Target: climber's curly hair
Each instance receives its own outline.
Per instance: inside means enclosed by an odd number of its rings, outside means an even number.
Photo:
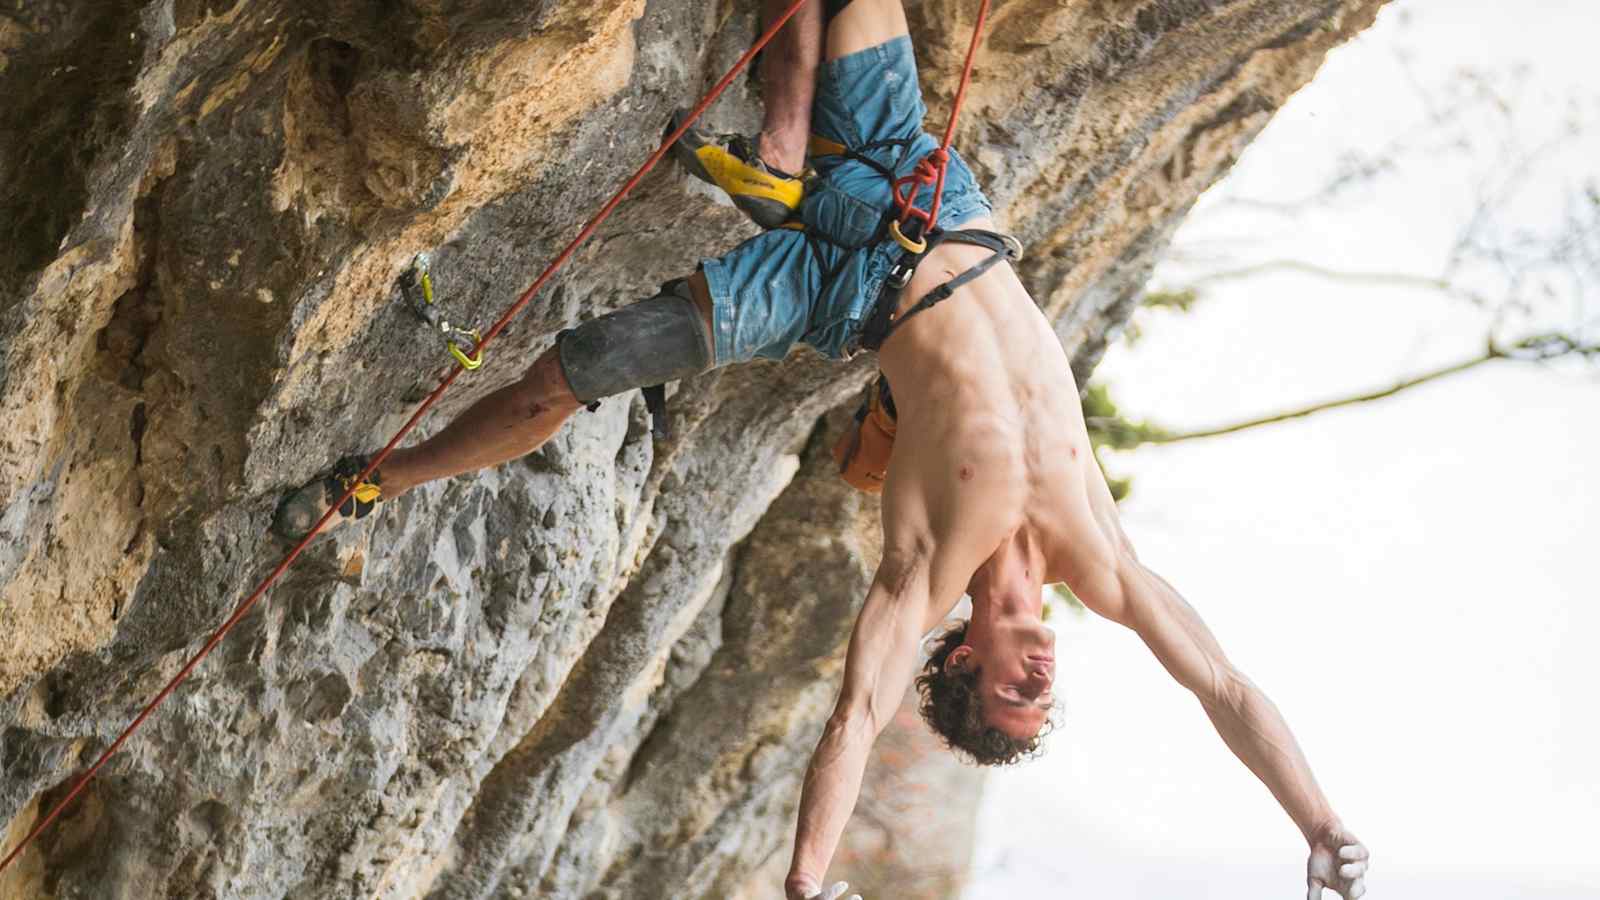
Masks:
[[[968,624],[967,620],[959,620],[931,640],[931,653],[915,683],[920,697],[919,712],[930,727],[952,751],[980,765],[993,766],[1013,764],[1040,755],[1043,737],[1053,728],[1053,722],[1047,721],[1037,734],[1025,740],[1014,739],[982,721],[982,704],[977,692],[978,671],[946,671],[945,665],[951,652],[965,642]]]

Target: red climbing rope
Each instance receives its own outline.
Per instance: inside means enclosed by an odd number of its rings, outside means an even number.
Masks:
[[[897,239],[908,249],[913,249],[912,244],[919,244],[923,235],[936,226],[947,168],[949,151],[970,80],[976,52],[980,46],[989,6],[989,0],[981,0],[978,14],[958,89],[952,104],[951,114],[940,146],[919,161],[911,173],[893,181],[893,193],[899,208],[899,216],[893,230]],[[930,209],[925,211],[915,205],[916,196],[921,188],[932,183],[935,188]],[[913,220],[920,222],[912,234],[905,234],[903,227]]]
[[[133,733],[220,642],[320,532],[337,509],[354,494],[356,487],[377,469],[465,369],[459,362],[352,483],[350,488],[319,519],[308,534],[298,542],[259,586],[244,600],[210,638],[124,730],[62,798],[0,862],[2,873],[45,828],[49,826]],[[610,200],[477,342],[476,353],[492,341],[594,232],[726,88],[746,65],[809,0],[795,0],[761,35],[690,112],[679,127],[674,130]]]

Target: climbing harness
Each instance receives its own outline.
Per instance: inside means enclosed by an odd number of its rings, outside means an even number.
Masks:
[[[404,272],[400,279],[401,290],[414,312],[441,335],[451,356],[466,370],[475,372],[482,364],[482,337],[477,330],[462,328],[445,319],[439,306],[435,304],[433,282],[431,276],[431,256],[423,251],[415,256],[411,267]],[[456,341],[457,337],[471,340],[475,352],[469,356]]]
[[[214,649],[298,557],[337,512],[409,434],[459,376],[469,368],[458,357],[456,364],[383,448],[373,456],[345,492],[234,611],[106,749],[65,794],[0,861],[0,873],[4,872],[45,828],[53,823],[127,740]],[[794,0],[693,108],[680,127],[661,144],[476,343],[478,356],[494,340],[587,240],[662,159],[672,145],[729,86],[750,61],[809,0]]]
[[[891,268],[879,297],[863,329],[861,345],[867,349],[878,350],[891,334],[913,316],[926,311],[951,296],[955,290],[981,276],[1002,259],[1017,261],[1023,256],[1020,242],[1012,236],[979,229],[949,230],[935,229],[924,238],[921,252],[904,251]],[[930,290],[911,308],[900,315],[896,314],[901,294],[910,281],[918,264],[935,247],[944,242],[965,243],[985,247],[991,251],[990,255],[948,281]]]
[[[843,147],[846,156],[867,163],[890,180],[896,213],[886,229],[903,251],[891,270],[863,331],[860,345],[871,350],[879,349],[892,332],[915,314],[921,313],[950,296],[958,288],[974,280],[1004,258],[1015,262],[1022,257],[1022,243],[1011,236],[981,229],[941,230],[937,224],[953,137],[965,97],[989,8],[989,0],[982,0],[949,119],[939,146],[918,161],[910,174],[898,177],[857,150]],[[918,265],[937,245],[947,241],[972,244],[989,248],[992,254],[944,284],[928,292],[914,307],[897,317],[901,293],[909,283]],[[915,206],[916,195],[927,185],[934,186],[929,210]]]
[[[1022,244],[1012,236],[979,229],[943,230],[937,224],[954,133],[964,101],[991,2],[982,0],[949,119],[940,144],[921,159],[903,176],[870,155],[870,151],[892,149],[902,152],[913,143],[912,139],[885,139],[851,147],[818,135],[811,135],[807,153],[812,156],[841,156],[874,170],[889,183],[893,206],[871,239],[859,246],[850,246],[800,221],[783,226],[805,232],[808,241],[829,243],[854,252],[893,239],[902,249],[864,326],[858,346],[877,351],[892,332],[915,314],[923,312],[950,296],[957,289],[979,277],[1003,259],[1015,262],[1023,256]],[[932,291],[902,315],[896,315],[902,293],[926,255],[943,242],[967,243],[989,248],[991,255]],[[933,186],[930,208],[924,210],[914,203],[923,187]],[[823,265],[825,286],[842,268],[842,262],[832,270]],[[812,243],[813,252],[821,262],[822,252]],[[846,3],[833,3],[829,9],[841,10]]]
[[[918,161],[908,175],[900,176],[868,152],[887,148],[902,151],[912,143],[906,139],[879,140],[853,147],[813,134],[807,152],[812,156],[842,156],[871,168],[889,182],[893,208],[868,246],[875,246],[892,237],[901,249],[862,328],[859,347],[877,352],[892,333],[912,317],[935,306],[1003,260],[1015,262],[1022,258],[1023,247],[1016,237],[982,229],[943,230],[937,225],[952,142],[987,16],[990,0],[982,0],[949,120],[939,146]],[[896,412],[887,377],[880,373],[855,414],[855,426],[836,443],[832,451],[843,480],[868,494],[881,492],[896,433]],[[902,295],[922,260],[943,242],[965,243],[990,249],[990,255],[944,283],[930,290],[903,314],[897,314]],[[927,185],[933,185],[932,200],[927,211],[915,206],[916,195]],[[802,224],[796,225],[809,239],[837,243]],[[830,282],[838,268],[824,276]]]

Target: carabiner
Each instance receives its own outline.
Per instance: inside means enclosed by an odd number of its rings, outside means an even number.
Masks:
[[[469,371],[476,371],[483,363],[482,351],[476,347],[482,340],[481,336],[476,329],[469,331],[456,329],[458,333],[472,338],[474,347],[474,355],[468,356],[455,341],[447,341],[448,350],[463,368]]]

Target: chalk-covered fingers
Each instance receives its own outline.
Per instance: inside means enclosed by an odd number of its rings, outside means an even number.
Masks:
[[[839,900],[848,890],[848,882],[840,881],[834,883],[825,890],[813,896],[812,900]],[[852,894],[847,900],[863,900],[860,894]]]
[[[1369,853],[1366,847],[1357,840],[1352,839],[1350,843],[1343,844],[1339,849],[1338,856],[1341,861],[1346,861],[1352,864],[1356,862],[1365,863],[1369,858]]]
[[[1357,900],[1365,894],[1364,878],[1369,865],[1369,851],[1358,839],[1335,825],[1320,835],[1312,847],[1307,867],[1308,900],[1323,900],[1323,890],[1331,890],[1344,900]]]
[[[1340,863],[1338,867],[1336,889],[1345,900],[1357,900],[1365,894],[1364,877],[1369,865],[1369,851],[1358,839],[1347,833],[1336,834],[1338,846],[1337,857]]]
[[[1367,871],[1369,854],[1364,845],[1356,842],[1339,847],[1338,858],[1342,863],[1338,868],[1338,873],[1341,878],[1347,881],[1360,880]]]
[[[1357,900],[1365,894],[1364,882],[1359,878],[1349,882],[1343,888],[1326,885],[1319,879],[1313,878],[1308,880],[1308,900],[1324,900],[1324,889],[1326,888],[1334,891],[1347,900]]]

